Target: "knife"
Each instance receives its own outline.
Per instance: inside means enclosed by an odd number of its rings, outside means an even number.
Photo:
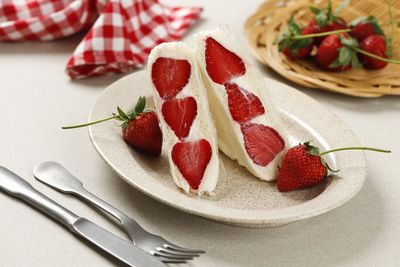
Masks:
[[[80,217],[71,212],[47,197],[35,189],[26,181],[14,173],[0,165],[0,189],[7,193],[20,199],[33,206],[67,227],[73,233],[87,240],[94,245],[128,265],[136,267],[165,267],[166,265],[154,257],[143,250],[137,247],[132,243],[118,237],[85,218]]]

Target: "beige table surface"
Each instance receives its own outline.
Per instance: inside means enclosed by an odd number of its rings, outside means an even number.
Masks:
[[[84,203],[54,191],[36,181],[32,175],[32,166],[44,160],[60,161],[84,181],[87,188],[128,213],[148,229],[184,246],[204,248],[208,253],[185,266],[396,266],[400,266],[400,250],[399,246],[400,230],[400,97],[387,97],[367,100],[313,91],[295,87],[329,107],[347,123],[365,145],[390,148],[394,151],[391,156],[367,153],[368,165],[368,178],[364,187],[356,197],[342,207],[319,217],[277,228],[249,229],[228,226],[183,213],[160,203],[135,190],[119,179],[103,161],[92,146],[86,129],[65,132],[60,129],[60,125],[85,120],[91,106],[104,88],[122,76],[110,76],[79,81],[70,81],[64,71],[65,64],[82,36],[46,43],[0,44],[0,164],[9,168],[31,182],[37,189],[78,214],[94,221],[120,236],[125,237],[121,230]],[[113,266],[118,264],[92,249],[51,220],[13,198],[0,193],[0,266]],[[204,29],[209,29],[221,23],[229,24],[241,37],[244,45],[243,30],[244,21],[262,1],[258,0],[189,0],[173,0],[172,4],[204,6],[203,20],[192,29],[191,33]],[[264,68],[265,75],[280,78]]]

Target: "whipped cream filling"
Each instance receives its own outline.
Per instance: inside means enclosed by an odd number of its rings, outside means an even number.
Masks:
[[[171,42],[158,45],[151,51],[148,61],[148,68],[153,97],[156,111],[158,115],[163,135],[163,147],[167,154],[170,167],[170,171],[176,185],[181,188],[186,192],[192,191],[200,195],[204,193],[211,193],[215,188],[218,180],[219,170],[219,162],[217,141],[216,132],[212,118],[209,109],[208,101],[206,93],[195,58],[190,48],[184,42]],[[181,140],[177,137],[165,120],[161,111],[161,108],[164,101],[159,95],[151,79],[152,66],[158,57],[163,57],[175,59],[183,59],[188,61],[191,66],[191,71],[189,81],[179,93],[174,98],[179,99],[191,96],[196,100],[197,108],[197,114],[190,129],[188,136]],[[179,142],[187,142],[200,140],[205,138],[209,143],[212,150],[211,158],[206,168],[200,184],[197,190],[191,188],[188,182],[183,176],[173,161],[171,156],[171,152],[174,145]]]
[[[203,79],[205,83],[209,99],[210,109],[216,125],[219,149],[230,158],[238,161],[238,163],[246,168],[254,175],[260,179],[270,181],[275,180],[278,172],[278,167],[289,145],[276,108],[268,96],[268,89],[257,68],[248,63],[241,48],[237,45],[238,43],[233,34],[230,30],[220,28],[214,30],[200,33],[195,36],[195,47],[197,59],[202,72]],[[279,152],[271,162],[266,166],[262,166],[255,163],[248,154],[245,145],[239,122],[234,121],[230,113],[228,103],[228,97],[224,85],[216,83],[209,77],[206,67],[205,50],[205,42],[208,37],[212,37],[227,49],[234,53],[241,58],[245,65],[246,71],[242,76],[233,78],[230,82],[234,83],[257,96],[263,105],[265,113],[249,120],[251,122],[268,126],[276,130],[285,141],[285,149]]]

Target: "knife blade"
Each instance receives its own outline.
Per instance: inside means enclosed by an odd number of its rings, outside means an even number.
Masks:
[[[73,233],[87,240],[94,245],[128,265],[135,267],[165,267],[166,265],[151,255],[147,253],[133,244],[111,233],[92,222],[84,218],[78,216],[63,207],[47,197],[35,189],[26,181],[14,173],[0,165],[0,189],[9,194],[20,199],[33,206],[64,225]]]

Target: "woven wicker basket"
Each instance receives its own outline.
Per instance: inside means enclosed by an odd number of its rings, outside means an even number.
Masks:
[[[274,42],[279,34],[286,29],[289,18],[293,14],[296,21],[302,25],[306,25],[313,15],[307,8],[311,5],[323,7],[327,5],[327,1],[303,0],[269,0],[258,8],[255,14],[248,18],[245,27],[247,38],[251,51],[257,59],[291,81],[310,88],[328,90],[344,94],[361,97],[378,97],[384,95],[400,95],[400,65],[388,64],[386,68],[379,70],[354,69],[342,72],[328,72],[320,69],[308,60],[290,60],[279,52],[277,46]],[[388,6],[384,0],[352,0],[349,6],[340,13],[341,17],[348,21],[360,16],[372,15],[376,16],[386,34],[393,36],[394,47],[394,58],[400,58],[400,45],[400,22],[396,27],[393,35],[389,23]],[[390,0],[395,21],[400,21],[400,0]],[[343,0],[332,0],[333,7],[336,8]]]

